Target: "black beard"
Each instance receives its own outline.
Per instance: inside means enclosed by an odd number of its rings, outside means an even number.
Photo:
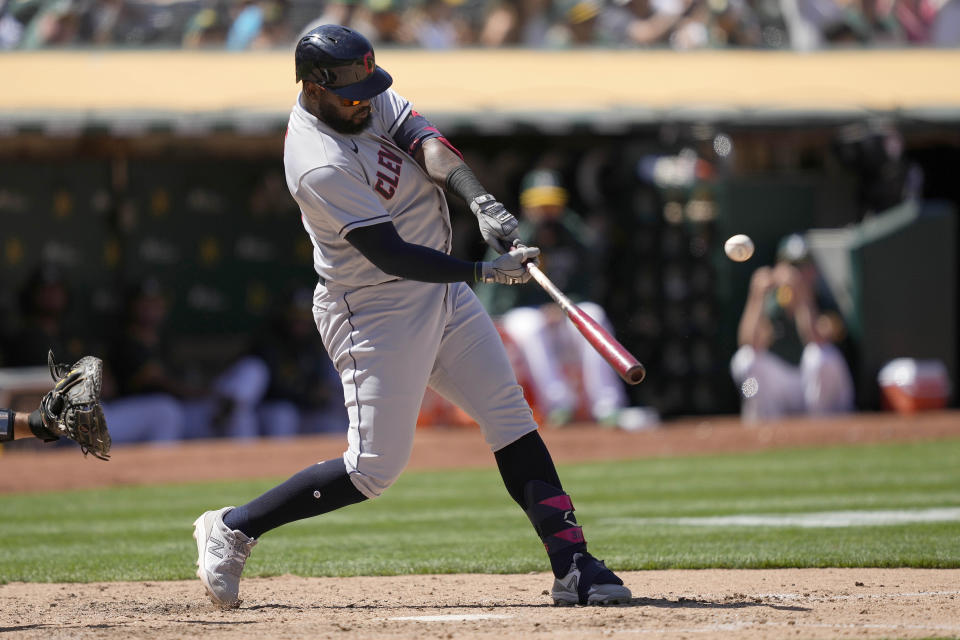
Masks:
[[[319,112],[320,119],[338,133],[347,134],[356,134],[361,132],[367,128],[370,124],[372,116],[372,108],[368,107],[369,111],[366,117],[359,122],[343,118],[339,115],[335,107],[322,103],[318,103],[317,108]]]

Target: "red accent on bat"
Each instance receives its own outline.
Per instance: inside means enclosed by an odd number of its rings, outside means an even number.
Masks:
[[[573,304],[567,296],[556,287],[536,265],[528,262],[527,269],[540,286],[558,303],[578,330],[607,362],[614,368],[624,381],[630,384],[638,384],[645,378],[645,367],[609,333],[587,314]]]
[[[574,305],[567,310],[568,317],[597,351],[601,354],[628,383],[635,384],[643,380],[646,371],[635,357],[631,354],[600,325],[591,317]]]

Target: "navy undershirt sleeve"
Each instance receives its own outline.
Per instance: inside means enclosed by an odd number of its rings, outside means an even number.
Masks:
[[[398,146],[409,154],[413,156],[427,139],[444,137],[424,116],[413,110],[398,128],[392,137]]]
[[[427,247],[405,242],[399,235],[394,225],[389,222],[352,229],[346,236],[347,241],[359,251],[377,267],[388,274],[411,280],[440,283],[467,281],[471,283],[475,280],[475,263],[465,261]]]

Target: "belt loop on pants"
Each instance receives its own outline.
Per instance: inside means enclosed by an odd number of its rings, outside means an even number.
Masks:
[[[320,285],[325,286],[327,282],[325,278],[321,276],[318,276],[318,280]]]

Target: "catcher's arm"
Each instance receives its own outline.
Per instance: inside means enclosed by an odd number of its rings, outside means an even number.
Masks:
[[[28,437],[35,437],[29,425],[29,415],[21,412],[15,412],[6,408],[0,408],[0,443]]]

